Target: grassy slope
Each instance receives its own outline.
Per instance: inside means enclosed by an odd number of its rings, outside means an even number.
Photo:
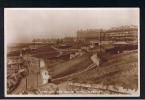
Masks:
[[[80,57],[78,57],[76,58],[63,63],[56,66],[52,67],[52,69],[50,69],[52,73],[52,77],[55,78],[61,77],[67,75],[77,72],[78,72],[88,67],[92,62],[90,59],[90,55],[86,55],[88,54],[84,55]]]
[[[111,58],[106,62],[100,66],[93,69],[89,71],[83,73],[77,76],[75,76],[70,80],[73,80],[75,82],[92,83],[100,83],[108,85],[117,85],[122,86],[126,88],[130,88],[137,89],[138,84],[137,83],[138,78],[137,74],[138,70],[137,61],[137,53],[132,53],[128,55],[126,55],[120,54],[115,56]]]

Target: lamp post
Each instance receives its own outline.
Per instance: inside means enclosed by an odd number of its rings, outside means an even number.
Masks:
[[[39,80],[40,68],[40,57],[38,60],[38,66],[37,79],[37,89],[39,85]]]
[[[27,90],[27,75],[26,77],[26,92]]]
[[[99,34],[100,38],[99,40],[100,40],[99,43],[100,41],[100,59],[101,59],[101,34],[102,30],[100,30],[100,36]]]

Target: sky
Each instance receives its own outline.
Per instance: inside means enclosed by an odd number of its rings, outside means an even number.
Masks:
[[[125,25],[139,25],[139,8],[5,8],[4,11],[4,28],[6,41],[9,43],[20,42],[28,42],[32,41],[33,38],[61,38],[71,36],[76,36],[77,31],[81,29],[83,30],[90,29],[97,29],[101,28],[106,29],[113,27]]]

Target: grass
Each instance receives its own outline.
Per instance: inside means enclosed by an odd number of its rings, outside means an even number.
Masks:
[[[111,59],[106,62],[100,66],[93,69],[89,71],[83,73],[77,76],[74,76],[71,80],[75,82],[88,83],[99,83],[103,84],[108,85],[122,86],[126,88],[135,89],[137,89],[138,83],[138,70],[137,57],[137,53],[130,53],[132,54],[124,55],[123,54],[118,56],[117,56],[113,59]]]
[[[71,74],[72,73],[78,72],[88,67],[92,62],[90,59],[90,55],[86,54],[87,55],[84,55],[80,57],[78,57],[74,59],[67,61],[61,64],[55,66],[50,69],[52,73],[52,77],[55,78],[61,77],[67,75]]]

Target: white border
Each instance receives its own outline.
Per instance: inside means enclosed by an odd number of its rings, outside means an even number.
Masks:
[[[113,10],[120,9],[119,7],[112,8],[108,8],[104,7],[106,8],[4,8],[4,74],[5,72],[4,77],[4,96],[7,97],[140,97],[140,8],[136,7],[133,7],[138,10],[139,15],[138,28],[138,91],[137,95],[93,95],[89,94],[89,95],[84,94],[84,95],[75,94],[71,95],[73,94],[67,95],[8,95],[6,91],[7,87],[6,83],[7,79],[6,76],[7,78],[7,61],[6,57],[7,53],[7,47],[6,43],[7,45],[6,36],[6,15],[5,11],[8,10],[106,10],[104,9],[108,10],[106,9]],[[125,10],[127,8],[133,8],[131,7],[127,7],[123,8],[122,7],[121,10]]]

